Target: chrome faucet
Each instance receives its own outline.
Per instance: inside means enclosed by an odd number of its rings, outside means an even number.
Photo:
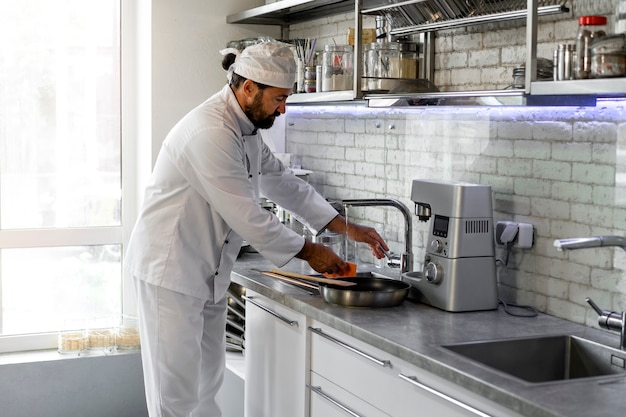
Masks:
[[[600,236],[580,238],[574,238],[558,239],[554,241],[554,246],[559,250],[570,250],[601,247],[620,247],[626,251],[626,238],[619,236],[610,235],[606,236]],[[588,296],[585,300],[595,311],[598,315],[598,325],[606,330],[615,331],[620,333],[620,349],[625,351],[626,343],[626,312],[619,313],[600,309]]]
[[[400,257],[400,264],[401,272],[409,272],[412,267],[412,222],[411,213],[405,204],[395,199],[347,199],[340,202],[345,206],[360,207],[383,206],[395,207],[401,211],[404,217],[405,221],[404,237],[405,241],[405,252]],[[390,262],[390,266],[393,266],[393,255],[390,256],[386,254]]]
[[[626,312],[618,313],[600,309],[589,297],[585,299],[598,314],[598,323],[600,327],[607,330],[620,332],[620,349],[625,351],[626,341]]]
[[[608,235],[610,236],[600,236],[580,238],[574,238],[558,239],[554,241],[554,246],[559,250],[569,250],[590,248],[599,247],[606,247],[613,246],[620,247],[626,251],[626,238],[619,236]]]

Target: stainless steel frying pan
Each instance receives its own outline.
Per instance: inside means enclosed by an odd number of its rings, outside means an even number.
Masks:
[[[333,304],[350,307],[369,307],[373,308],[390,307],[396,306],[402,303],[408,295],[411,285],[402,281],[384,278],[356,276],[358,277],[342,277],[341,281],[347,281],[356,283],[356,285],[348,287],[335,285],[330,283],[318,283],[321,297],[327,302]]]

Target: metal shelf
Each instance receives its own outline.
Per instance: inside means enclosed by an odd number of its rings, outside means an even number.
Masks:
[[[368,9],[363,9],[362,14],[384,15],[392,24],[391,35],[401,36],[494,22],[522,19],[527,18],[527,0],[406,0]],[[570,11],[566,6],[568,0],[537,0],[537,12],[539,16],[564,13]]]
[[[355,7],[355,0],[281,0],[274,3],[258,7],[227,16],[227,23],[279,25],[283,26],[342,13],[353,12]],[[367,0],[368,7],[374,7],[377,5],[384,4],[384,0]]]
[[[589,95],[601,98],[626,97],[626,78],[604,78],[602,79],[573,80],[550,82],[551,81],[531,82],[530,95]]]
[[[514,19],[526,19],[527,68],[532,68],[526,74],[526,88],[518,90],[466,91],[409,95],[367,95],[363,98],[357,81],[354,91],[300,94],[294,94],[288,99],[288,104],[355,103],[366,103],[370,106],[435,105],[595,105],[596,98],[626,98],[626,78],[562,81],[557,82],[535,81],[537,30],[537,16],[567,12],[567,0],[282,0],[274,3],[244,11],[227,17],[227,23],[261,24],[280,25],[285,28],[292,24],[338,14],[360,11],[355,17],[355,27],[360,31],[361,15],[383,15],[392,20],[392,35],[403,35],[432,32],[437,30]],[[360,55],[355,52],[355,68],[360,68]]]
[[[363,0],[361,13],[365,15],[384,15],[392,22],[392,35],[405,35],[506,20],[521,19],[526,17],[526,0],[407,0],[403,1]],[[227,16],[227,23],[262,24],[283,26],[328,16],[354,11],[355,0],[282,0],[277,2],[247,10]],[[538,0],[538,15],[544,15],[568,12],[570,10],[565,6],[568,0]]]

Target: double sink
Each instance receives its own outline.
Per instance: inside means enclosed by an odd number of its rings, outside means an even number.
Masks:
[[[464,357],[487,366],[507,375],[531,383],[563,382],[578,380],[582,378],[592,378],[626,376],[626,352],[598,343],[572,335],[557,335],[549,336],[507,339],[462,343],[441,346]]]

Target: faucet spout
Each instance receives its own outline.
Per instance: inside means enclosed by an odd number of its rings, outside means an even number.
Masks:
[[[404,217],[405,223],[404,233],[405,245],[405,252],[402,256],[401,261],[401,272],[409,272],[412,267],[412,222],[411,213],[407,206],[398,200],[394,199],[347,199],[340,202],[345,206],[361,207],[376,206],[385,206],[394,207],[401,211]]]
[[[558,239],[554,241],[554,246],[559,250],[569,250],[590,248],[599,247],[609,247],[611,246],[620,247],[626,251],[626,237],[609,235],[607,236],[600,236],[580,238],[572,238]]]

